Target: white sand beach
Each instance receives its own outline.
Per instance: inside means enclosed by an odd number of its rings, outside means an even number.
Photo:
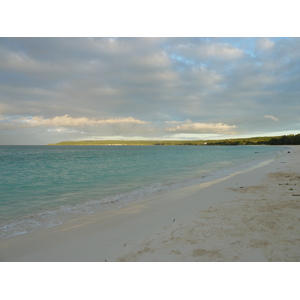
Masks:
[[[227,262],[239,261],[243,262],[268,261],[300,261],[300,147],[290,146],[278,157],[267,164],[240,172],[219,180],[181,189],[128,205],[115,211],[100,213],[70,221],[60,226],[0,240],[0,261],[55,262],[79,261],[104,262],[129,262],[133,261],[144,262],[182,262],[222,261]]]

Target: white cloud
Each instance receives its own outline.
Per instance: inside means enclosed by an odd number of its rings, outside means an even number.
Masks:
[[[238,59],[242,57],[245,51],[228,44],[214,43],[205,44],[207,43],[203,43],[201,44],[181,44],[172,48],[173,52],[180,56],[177,57],[183,56],[181,61],[193,59],[200,60],[209,58],[214,59],[214,58],[228,60]]]
[[[102,119],[89,119],[85,117],[74,118],[68,115],[58,116],[51,118],[46,119],[40,116],[30,117],[24,117],[14,120],[18,123],[25,124],[31,126],[43,126],[66,127],[90,126],[113,124],[120,124],[124,123],[131,124],[147,124],[147,122],[135,119],[131,117],[126,118],[106,119],[100,120]]]
[[[166,124],[180,124],[183,122],[177,121],[165,121]]]
[[[156,53],[146,56],[136,58],[136,62],[139,66],[151,69],[155,69],[155,70],[163,68],[169,67],[170,63],[168,58],[165,52],[163,51]]]
[[[270,50],[274,46],[274,42],[273,42],[268,38],[260,38],[259,40],[258,38],[257,44],[260,49],[266,50]]]
[[[4,121],[9,119],[10,118],[6,117],[0,115],[0,121]]]
[[[227,44],[213,44],[205,48],[206,54],[207,56],[211,55],[212,56],[222,57],[228,59],[234,59],[239,58],[243,55],[243,51],[240,49],[239,49]]]
[[[266,115],[263,117],[268,118],[272,120],[277,122],[278,120],[279,122],[279,119],[271,115]]]
[[[190,123],[188,120],[187,123],[171,127],[166,129],[168,132],[185,133],[208,133],[229,134],[234,134],[236,133],[233,129],[237,127],[234,125],[229,125],[222,123]]]
[[[84,134],[84,132],[76,131],[78,130],[69,129],[61,127],[55,127],[57,128],[53,128],[46,130],[49,132],[67,133],[79,133]]]

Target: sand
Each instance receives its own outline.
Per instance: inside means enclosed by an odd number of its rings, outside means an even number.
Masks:
[[[60,226],[6,239],[0,240],[0,261],[37,261],[44,262],[53,261],[130,262],[134,261],[143,262],[222,262],[300,261],[300,168],[299,163],[300,147],[292,146],[285,149],[280,156],[269,162],[216,181],[185,188],[132,204],[115,211],[100,213],[70,221]]]

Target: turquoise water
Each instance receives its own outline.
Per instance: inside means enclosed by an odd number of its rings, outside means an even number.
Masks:
[[[129,203],[182,187],[220,178],[247,166],[275,157],[282,148],[265,146],[115,146],[66,146],[62,147],[54,146],[0,146],[0,237],[4,238],[33,231],[39,228],[47,228],[61,224],[73,218],[98,212],[117,209]]]

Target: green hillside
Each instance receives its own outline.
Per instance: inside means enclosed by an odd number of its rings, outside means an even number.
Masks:
[[[260,137],[244,138],[234,139],[212,140],[207,140],[185,141],[128,141],[108,140],[96,141],[98,140],[88,141],[65,141],[58,143],[48,145],[63,146],[74,146],[78,145],[83,146],[92,145],[124,145],[139,146],[162,145],[300,145],[300,134],[292,135],[272,137]]]

